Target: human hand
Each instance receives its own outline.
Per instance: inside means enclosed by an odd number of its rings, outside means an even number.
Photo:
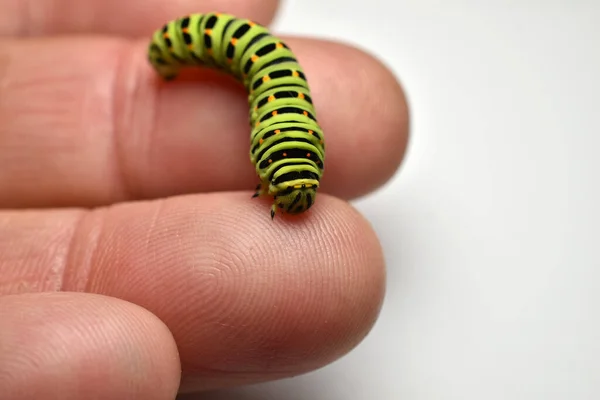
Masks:
[[[223,11],[268,24],[278,4],[275,0],[128,0],[0,0],[0,150],[0,312],[0,398],[7,400],[38,399],[172,399],[178,391],[204,390],[294,376],[323,366],[351,350],[370,329],[378,313],[384,290],[384,261],[377,238],[367,222],[345,200],[368,193],[387,181],[401,163],[407,139],[408,117],[403,93],[392,75],[378,62],[356,49],[325,41],[284,37],[305,69],[327,143],[327,162],[322,187],[314,207],[303,217],[269,219],[269,203],[250,199],[258,179],[248,159],[248,108],[244,89],[230,78],[209,70],[190,70],[174,81],[161,84],[145,59],[151,32],[169,20],[191,12]]]

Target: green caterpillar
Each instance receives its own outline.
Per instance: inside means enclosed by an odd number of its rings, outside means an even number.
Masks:
[[[309,209],[314,203],[324,167],[324,142],[323,133],[318,123],[305,74],[292,51],[284,42],[274,36],[264,27],[249,20],[217,12],[202,14],[193,14],[169,22],[154,33],[148,51],[149,61],[160,76],[166,80],[174,79],[182,67],[193,66],[204,66],[226,71],[243,84],[247,90],[250,109],[250,159],[255,168],[261,183],[257,187],[253,197],[272,196],[271,219],[275,216],[277,208],[289,214],[299,214]]]

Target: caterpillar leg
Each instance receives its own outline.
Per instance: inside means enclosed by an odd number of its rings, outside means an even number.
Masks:
[[[272,195],[269,191],[269,185],[264,183],[261,183],[257,185],[255,189],[255,193],[253,194],[252,198],[256,198],[262,196],[272,196]],[[271,219],[274,219],[278,207],[282,207],[275,201],[274,201],[271,207],[270,216],[271,214]]]
[[[259,183],[255,189],[255,192],[252,197],[253,198],[259,197],[261,194],[261,189],[262,185],[260,184]]]
[[[252,197],[253,198],[255,198],[261,196],[265,196],[269,194],[268,191],[268,185],[262,184],[264,183],[260,183],[256,186],[255,191],[255,192]]]
[[[167,81],[175,79],[179,73],[180,67],[179,63],[171,61],[167,61],[160,47],[156,43],[152,42],[148,49],[148,60],[150,64],[158,75],[163,79]]]
[[[155,64],[154,68],[157,73],[163,80],[167,81],[171,81],[173,80],[179,75],[180,69],[175,67],[169,66],[156,66]]]
[[[270,210],[271,218],[273,220],[276,214],[277,206],[278,208],[277,203],[274,202],[271,207],[271,212]]]

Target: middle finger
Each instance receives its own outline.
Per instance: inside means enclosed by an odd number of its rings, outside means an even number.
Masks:
[[[0,207],[93,206],[120,201],[206,191],[252,189],[258,181],[249,160],[249,134],[247,97],[242,86],[223,74],[205,69],[192,70],[174,82],[160,83],[146,61],[146,43],[115,39],[78,38],[74,39],[47,39],[7,40],[0,45],[0,78],[2,94],[0,104]],[[345,198],[362,195],[382,184],[395,172],[403,156],[407,134],[407,111],[402,91],[391,73],[377,61],[356,49],[329,42],[286,38],[306,72],[327,144],[327,162],[323,183],[323,191]]]

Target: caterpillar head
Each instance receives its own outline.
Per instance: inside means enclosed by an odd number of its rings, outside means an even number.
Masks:
[[[317,191],[319,185],[318,181],[312,182],[312,181],[291,185],[278,192],[274,197],[274,202],[271,214],[272,219],[275,214],[275,209],[278,208],[289,214],[299,214],[308,210],[314,203]]]

